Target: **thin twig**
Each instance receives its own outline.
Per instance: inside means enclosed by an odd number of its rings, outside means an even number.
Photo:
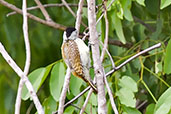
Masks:
[[[63,87],[60,97],[59,101],[58,114],[63,114],[64,106],[66,95],[69,85],[69,82],[71,74],[70,68],[68,67],[67,69],[67,73],[66,73]]]
[[[109,28],[107,16],[107,11],[106,7],[107,1],[104,1],[104,8],[105,12],[104,10],[105,23],[106,27],[105,30],[106,28],[105,37],[104,45],[101,56],[101,61],[103,61],[105,53],[106,49],[107,51],[108,41],[108,35],[109,29],[108,31]],[[112,92],[108,83],[106,76],[104,76],[104,80],[107,90],[110,100],[112,107],[115,113],[116,114],[118,114],[118,111],[115,104]],[[115,68],[115,66],[112,67]],[[103,70],[104,72],[104,69]]]
[[[161,43],[159,43],[157,44],[152,46],[136,54],[125,61],[117,67],[116,66],[115,70],[118,70],[126,64],[139,56],[147,52],[160,47],[161,45]]]
[[[107,10],[105,4],[106,6],[106,2],[104,0],[104,8],[105,12],[104,10],[105,14],[104,12],[105,22],[105,31],[106,29],[105,34],[104,47],[103,47],[101,55],[101,61],[103,61],[106,50],[108,46],[108,36],[109,28],[109,24],[107,16]]]
[[[46,21],[35,16],[29,13],[27,13],[27,16],[31,19],[36,21],[42,24],[44,24],[48,26],[52,27],[56,29],[63,30],[67,29],[66,28],[65,26],[59,24],[52,21],[48,22],[50,21]],[[22,10],[16,7],[16,6],[9,3],[3,0],[0,0],[0,4],[1,4],[12,10],[17,12],[18,13],[22,15]]]
[[[14,61],[9,55],[2,44],[0,42],[0,53],[1,53],[3,57],[6,61],[17,74],[25,83],[26,86],[30,94],[31,98],[32,98],[36,108],[39,114],[44,114],[44,111],[41,104],[40,103],[40,102],[37,96],[31,83],[26,75],[22,71]]]
[[[44,16],[47,21],[52,21],[52,20],[49,15],[48,13],[39,0],[34,0],[40,9]]]
[[[72,10],[68,4],[65,0],[62,0],[63,3],[69,11],[75,18],[76,16],[76,15],[73,10]]]
[[[29,71],[31,58],[30,46],[28,34],[28,25],[27,16],[27,12],[26,7],[27,9],[27,4],[26,0],[23,0],[23,4],[22,8],[23,14],[23,29],[24,39],[26,50],[26,58],[24,70],[24,75],[28,76],[27,75]],[[22,89],[24,85],[24,80],[20,79],[19,86],[18,88],[16,101],[15,108],[15,114],[20,114],[21,99],[21,95]]]
[[[83,105],[81,109],[80,114],[83,114],[87,105],[93,91],[92,87],[89,92]]]
[[[84,0],[80,0],[79,3],[77,13],[76,19],[75,28],[76,28],[78,32],[77,35],[79,35],[80,28],[82,17],[82,10],[84,2]]]
[[[102,62],[100,60],[100,53],[99,49],[98,34],[96,28],[96,24],[95,26],[96,21],[95,4],[95,0],[87,0],[88,8],[88,21],[90,36],[90,40],[89,38],[90,42],[94,45],[91,45],[92,51],[92,56],[94,64],[93,63],[94,68],[95,76],[97,80],[98,97],[98,113],[101,114],[106,114],[107,112],[106,102],[104,86],[103,77],[104,79],[104,73],[102,69],[103,69],[102,64]]]
[[[81,108],[80,108],[76,105],[72,104],[70,105],[78,109],[79,110],[81,110]],[[84,111],[84,113],[88,114],[88,113]]]
[[[134,55],[134,57],[132,56],[133,57],[129,57],[132,59],[127,59],[130,61],[125,60],[128,62],[122,62],[125,63],[120,65],[116,67],[114,67],[116,68],[111,70],[105,74],[105,77],[108,77],[109,76],[117,70],[118,70],[123,67],[123,66],[131,61],[141,55],[155,49],[160,47],[161,45],[161,43],[159,43],[157,44],[152,46]],[[80,93],[75,97],[66,103],[64,106],[65,108],[67,106],[76,100],[89,90],[91,87],[89,86],[86,88]],[[139,54],[140,53],[142,54]]]
[[[58,3],[54,4],[46,4],[42,5],[46,8],[51,7],[61,7],[66,6],[62,3],[58,4]],[[37,6],[33,6],[28,8],[27,7],[27,11],[38,9],[40,8]],[[78,7],[78,4],[73,4],[69,3],[67,4],[71,7]],[[7,17],[13,15],[17,13],[14,11],[12,12],[11,12],[6,15]],[[87,5],[83,5],[83,7],[87,7]],[[97,5],[97,7],[98,7],[98,6]]]

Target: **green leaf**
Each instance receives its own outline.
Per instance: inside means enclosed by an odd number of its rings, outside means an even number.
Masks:
[[[56,101],[54,100],[52,96],[49,96],[49,97],[45,99],[43,103],[45,114],[52,114],[52,112],[56,111],[57,105]]]
[[[119,81],[119,85],[123,88],[125,88],[131,90],[133,92],[137,92],[138,91],[136,82],[131,78],[127,76],[123,76]]]
[[[171,4],[171,0],[161,0],[160,10],[161,9],[163,9]]]
[[[144,1],[146,0],[136,0],[137,3],[143,6],[145,6]]]
[[[123,32],[122,25],[121,21],[115,13],[114,16],[114,22],[113,22],[116,32],[117,35],[120,41],[124,44],[126,43],[125,37]]]
[[[165,73],[170,74],[171,72],[171,52],[170,54],[171,46],[171,40],[169,40],[166,50],[166,54],[164,60],[164,71]]]
[[[134,97],[134,93],[130,90],[125,88],[121,88],[118,92],[117,90],[116,96],[118,96],[121,103],[122,104],[126,105],[128,107],[132,107],[133,109],[136,105],[136,101]]]
[[[131,78],[127,76],[123,76],[119,81],[119,86],[120,84],[121,88],[119,91],[117,91],[116,95],[118,96],[121,103],[122,104],[126,105],[125,106],[134,108],[136,105],[136,100],[134,95],[135,94],[133,93],[138,91],[136,82]]]
[[[141,112],[134,108],[127,107],[123,107],[124,111],[123,114],[141,114]]]
[[[59,101],[59,97],[60,97],[61,90],[63,86],[65,75],[65,70],[66,70],[64,66],[64,63],[62,62],[57,62],[53,68],[51,72],[50,80],[49,84],[50,88],[50,92],[52,96],[55,100],[55,101]]]
[[[36,93],[38,90],[41,86],[45,80],[48,75],[50,71],[52,66],[54,65],[52,64],[44,68],[39,68],[35,70],[28,75],[28,78],[32,84],[35,91]],[[22,98],[23,100],[27,100],[30,96],[30,92],[29,94],[28,90],[24,84],[24,86],[22,90]]]
[[[160,97],[155,107],[155,109],[154,114],[166,114],[170,111],[168,110],[171,110],[171,87],[167,89]]]
[[[91,101],[92,105],[97,106],[98,105],[97,102],[97,94],[96,96],[93,92],[90,98],[90,103]]]
[[[117,1],[115,4],[116,8],[116,12],[117,16],[121,19],[123,19],[123,12],[122,3],[121,5],[120,1]]]
[[[122,3],[124,16],[128,21],[133,21],[133,19],[131,11],[130,12],[132,1],[130,0],[122,0],[121,3]]]
[[[146,109],[146,113],[144,114],[154,114],[154,112],[155,104],[151,103],[153,104],[148,105]]]
[[[72,75],[70,81],[70,89],[73,95],[75,96],[79,94],[80,92],[80,88],[83,82],[83,80],[79,78]]]
[[[73,114],[73,113],[75,109],[75,107],[70,106],[68,107],[64,110],[64,114]]]

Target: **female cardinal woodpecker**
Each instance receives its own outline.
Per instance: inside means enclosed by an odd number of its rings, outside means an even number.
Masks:
[[[79,38],[78,38],[77,34],[77,30],[73,27],[68,27],[65,32],[64,30],[63,39],[63,43],[61,48],[62,52],[62,56],[67,66],[68,67],[70,68],[73,75],[78,77],[82,79],[90,85],[97,94],[97,89],[93,83],[90,76],[89,71],[91,61],[90,56],[89,49],[87,45]]]

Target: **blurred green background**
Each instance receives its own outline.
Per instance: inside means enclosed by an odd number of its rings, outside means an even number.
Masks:
[[[151,52],[134,60],[120,70],[110,76],[108,80],[114,94],[114,97],[120,113],[129,114],[137,114],[146,112],[146,114],[152,114],[156,105],[154,98],[158,99],[170,85],[171,81],[170,75],[171,71],[169,67],[171,54],[169,54],[171,47],[167,47],[167,45],[171,35],[171,5],[169,0],[116,0],[108,10],[109,30],[109,38],[112,40],[116,40],[120,42],[131,43],[131,48],[126,46],[126,48],[110,44],[108,48],[117,66],[132,55],[139,51],[147,48],[152,45],[160,42],[162,43],[162,47]],[[36,74],[29,74],[32,79],[36,79],[41,75],[36,75],[45,70],[44,74],[42,76],[46,79],[42,80],[37,89],[39,98],[45,109],[47,114],[57,109],[58,103],[58,96],[62,87],[59,81],[64,79],[66,67],[61,59],[61,48],[63,31],[46,26],[30,19],[28,21],[29,35],[31,50],[31,62],[30,73],[35,70]],[[10,55],[20,67],[22,69],[24,68],[25,60],[25,47],[23,38],[22,23],[22,15],[17,14],[7,17],[7,14],[13,10],[11,10],[0,4],[0,41]],[[9,114],[14,113],[15,102],[19,79],[17,75],[10,67],[3,58],[4,57],[0,56],[0,112],[4,114]],[[62,25],[69,26],[75,26],[75,19],[65,7],[50,7],[46,9],[53,21]],[[131,86],[133,86],[129,80],[134,80],[138,90],[131,91],[131,94],[135,95],[138,105],[143,101],[147,101],[144,107],[136,108],[134,100],[130,99],[127,104],[124,99],[119,97],[122,93],[121,88],[126,88],[120,83],[126,81]],[[67,101],[75,96],[87,86],[82,80],[72,77],[70,87],[71,93],[67,95]],[[35,113],[36,111],[31,100],[22,100],[21,113]],[[97,104],[96,97],[94,93],[85,112],[91,113],[89,112],[97,113]],[[100,40],[104,42],[105,30],[105,21],[103,17],[97,27],[98,32],[101,33]],[[112,69],[109,57],[106,54],[103,64],[106,72]],[[21,9],[22,7],[22,0],[6,0],[10,3]],[[36,9],[28,12],[43,19],[44,18],[40,10]],[[65,113],[79,113],[79,110],[71,106],[66,108]],[[55,3],[61,3],[61,0],[40,0],[42,4]],[[102,9],[100,9],[102,2],[101,0],[97,0],[98,9],[97,18],[103,13]],[[81,107],[86,97],[85,95],[73,104]],[[83,7],[83,22],[87,24],[87,8]],[[107,100],[108,112],[109,114],[113,113],[108,96],[106,93]],[[27,7],[36,6],[34,1],[27,1]],[[69,3],[78,4],[78,0],[74,0],[72,1],[68,1]],[[72,8],[76,14],[77,7],[72,7]],[[62,76],[64,77],[58,79],[54,76]],[[59,86],[54,86],[53,83],[57,84],[59,82]],[[56,78],[58,82],[51,82]],[[148,91],[147,87],[151,90],[152,94]],[[85,29],[82,25],[81,32]],[[59,87],[57,94],[55,89]],[[91,69],[91,74],[93,74],[93,69]],[[132,101],[134,105],[129,105]],[[164,79],[165,84],[161,83]],[[146,109],[147,105],[151,108]],[[112,1],[108,0],[108,4]],[[53,64],[49,68],[49,64]],[[130,78],[122,78],[125,76]],[[46,70],[47,71],[47,75],[45,75]]]

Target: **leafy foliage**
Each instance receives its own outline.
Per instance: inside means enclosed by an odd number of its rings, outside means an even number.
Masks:
[[[170,52],[171,48],[171,39],[170,41],[171,33],[171,0],[116,0],[107,11],[107,14],[109,22],[109,39],[112,40],[116,40],[123,44],[120,46],[114,45],[109,41],[109,45],[108,49],[112,56],[117,66],[138,52],[149,47],[154,44],[161,42],[162,44],[161,48],[154,50],[143,55],[132,61],[108,77],[108,81],[114,97],[119,113],[128,114],[171,114],[171,96],[170,98],[171,91],[170,87],[171,79],[171,56]],[[63,31],[57,30],[41,24],[32,20],[29,20],[29,36],[31,47],[31,53],[32,55],[30,72],[28,76],[43,105],[46,114],[49,114],[58,109],[58,103],[65,76],[66,68],[65,64],[61,59],[61,51],[60,47],[62,43],[62,35]],[[8,13],[12,11],[0,4],[0,40],[8,52],[20,67],[23,68],[25,63],[25,49],[23,40],[22,25],[22,16],[18,14],[6,17],[7,12]],[[14,107],[19,79],[14,72],[0,55],[0,110],[2,114],[14,113]],[[51,18],[56,22],[66,26],[74,26],[75,19],[65,7],[48,7],[47,10]],[[67,94],[66,102],[70,100],[88,86],[87,84],[77,77],[71,76],[69,92]],[[79,109],[83,104],[88,93],[86,93],[72,104],[78,107],[76,108],[70,105],[66,107],[64,113],[66,114],[79,113]],[[32,99],[28,100],[29,94],[25,86],[22,91],[22,99],[24,100],[22,103],[21,113],[26,113],[31,105]],[[85,111],[89,114],[90,113],[97,114],[97,95],[93,93],[89,101]],[[97,25],[98,32],[101,33],[100,39],[103,43],[105,34],[105,22],[103,17]],[[111,71],[112,66],[109,58],[106,53],[103,63],[105,72]],[[101,4],[102,0],[97,0],[97,19],[103,13]],[[109,114],[113,113],[107,92],[106,91],[107,105]],[[87,24],[87,7],[83,7],[83,22]],[[33,10],[29,12],[43,19],[45,18],[41,15],[40,10]],[[22,1],[8,0],[11,3],[20,8]],[[51,0],[40,1],[44,4],[55,3]],[[28,7],[35,5],[34,1],[28,1]],[[33,107],[30,113],[36,113],[35,108]],[[71,3],[78,4],[78,1],[67,1]],[[72,7],[75,13],[77,11],[77,7]],[[90,73],[94,77],[93,71],[94,72],[92,67]],[[85,28],[81,25],[81,32],[83,32]],[[60,3],[62,1],[58,0],[54,2]],[[108,6],[112,0],[108,0]],[[142,106],[141,106],[144,102],[146,103]]]

